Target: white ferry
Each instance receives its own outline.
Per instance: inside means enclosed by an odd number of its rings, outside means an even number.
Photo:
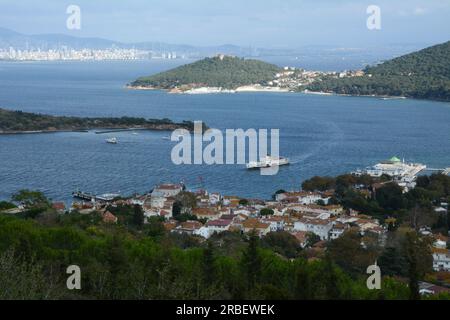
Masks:
[[[269,167],[287,165],[289,164],[289,159],[287,158],[281,157],[277,157],[267,156],[260,161],[252,161],[250,162],[246,165],[247,169],[267,168]]]
[[[106,139],[106,142],[110,144],[117,144],[118,142],[117,138],[113,137],[113,138]]]

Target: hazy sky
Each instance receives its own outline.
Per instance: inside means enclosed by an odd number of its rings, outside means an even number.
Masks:
[[[281,47],[299,47],[309,45],[332,45],[361,47],[367,45],[384,45],[401,43],[430,44],[450,40],[450,0],[274,0],[70,0],[0,0],[0,26],[28,34],[43,33],[64,33],[79,36],[101,37],[125,42],[154,41],[200,45],[234,44],[248,46]],[[71,4],[79,5],[82,15],[81,30],[67,30],[66,25],[66,7]],[[369,31],[366,26],[367,15],[366,10],[370,4],[378,5],[381,9],[381,30]]]

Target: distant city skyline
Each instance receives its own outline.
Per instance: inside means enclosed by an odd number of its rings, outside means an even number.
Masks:
[[[351,0],[333,1],[293,0],[277,1],[273,0],[225,1],[219,0],[214,2],[203,0],[190,1],[176,0],[155,0],[151,1],[137,0],[114,2],[103,0],[76,0],[68,1],[42,0],[38,2],[29,0],[16,1],[10,0],[0,0],[0,26],[25,34],[39,34],[58,33],[80,37],[98,37],[123,42],[138,42],[153,41],[201,46],[228,44],[273,48],[296,48],[304,46],[329,45],[340,47],[354,47],[396,44],[433,44],[450,40],[450,20],[450,0],[381,0],[369,1]],[[65,26],[68,15],[65,11],[69,5],[78,5],[81,9],[81,30],[70,30]],[[368,30],[366,23],[368,16],[366,10],[369,5],[378,5],[381,9],[381,30]]]

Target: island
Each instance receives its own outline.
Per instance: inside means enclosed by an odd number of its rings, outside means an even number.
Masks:
[[[203,59],[190,64],[184,65],[168,71],[145,77],[141,77],[129,84],[128,88],[139,89],[158,89],[167,90],[172,93],[204,93],[244,91],[258,91],[270,86],[270,82],[276,78],[276,74],[280,72],[281,68],[275,65],[252,59],[247,59],[223,55],[216,55],[218,56]]]
[[[445,101],[450,101],[450,40],[448,42],[423,49],[385,62],[375,66],[368,66],[358,76],[332,75],[325,76],[307,86],[302,88],[314,92],[323,92],[352,95],[369,95],[391,97],[405,97]]]
[[[101,129],[105,132],[116,130],[157,130],[162,131],[180,129],[185,129],[191,131],[194,129],[194,123],[190,121],[174,122],[169,119],[149,119],[134,117],[95,117],[97,118],[59,116],[47,115],[18,111],[8,110],[0,108],[0,134],[35,133],[57,132],[68,131],[85,131],[97,129]]]

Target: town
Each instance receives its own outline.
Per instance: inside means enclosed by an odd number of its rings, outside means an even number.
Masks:
[[[278,190],[270,200],[250,199],[203,190],[188,191],[183,183],[164,183],[156,186],[148,193],[126,197],[116,194],[95,195],[76,191],[73,195],[76,199],[68,210],[63,202],[53,202],[53,208],[61,213],[77,212],[86,216],[94,212],[101,213],[104,223],[118,223],[119,219],[110,210],[121,206],[137,206],[142,210],[145,224],[152,218],[159,218],[168,232],[193,236],[208,239],[213,235],[228,231],[246,234],[254,232],[261,238],[272,232],[287,232],[296,238],[300,248],[306,248],[312,244],[319,249],[327,241],[337,239],[347,231],[352,230],[363,236],[368,235],[375,236],[381,247],[385,243],[389,226],[393,219],[385,219],[384,224],[374,217],[353,209],[346,208],[336,201],[335,190],[309,191],[300,190],[296,191]],[[365,171],[358,170],[351,175],[358,177],[371,177],[379,177],[388,173],[394,178],[395,184],[407,191],[416,186],[415,175],[427,167],[420,164],[408,164],[395,157],[374,166],[377,170],[369,168]],[[433,254],[433,267],[435,271],[450,271],[450,252],[447,248],[448,235],[430,233],[430,226],[422,226],[419,231],[424,235],[430,236],[434,239]],[[366,198],[374,197],[377,188],[392,182],[389,180],[382,183],[378,182],[366,187],[360,184],[351,186]],[[442,202],[432,210],[437,214],[448,211],[448,202]],[[9,213],[17,213],[27,208],[19,207],[4,212]],[[398,176],[405,176],[410,183],[406,184]],[[410,171],[401,169],[416,168],[413,176]],[[444,169],[443,175],[448,174],[448,169]]]
[[[162,183],[155,186],[151,191],[126,197],[116,194],[97,195],[78,191],[72,194],[76,200],[67,208],[64,202],[50,202],[49,207],[61,216],[88,217],[92,221],[97,221],[106,226],[148,226],[150,230],[161,227],[165,233],[203,243],[233,235],[240,237],[254,237],[277,243],[276,248],[282,256],[295,258],[298,254],[286,251],[295,242],[294,251],[300,252],[310,261],[319,260],[331,254],[344,265],[352,265],[353,250],[359,250],[363,271],[370,264],[379,263],[388,275],[402,274],[406,270],[397,270],[403,262],[396,260],[403,251],[397,247],[401,237],[407,237],[411,229],[422,240],[416,243],[417,250],[415,259],[427,261],[427,255],[431,258],[427,281],[420,281],[420,295],[432,295],[450,291],[448,277],[450,270],[449,227],[450,221],[448,212],[450,195],[450,179],[447,168],[431,175],[416,176],[427,166],[419,164],[408,164],[395,157],[367,169],[335,177],[313,177],[303,182],[300,190],[277,190],[269,200],[253,199],[207,191],[203,189],[190,190],[182,183]],[[19,216],[23,213],[31,212],[32,202],[38,207],[47,201],[41,193],[23,190],[12,197],[11,207],[6,207],[7,202],[0,203],[0,213]]]
[[[93,60],[97,61],[108,60],[137,60],[160,59],[187,59],[187,54],[178,54],[178,52],[142,50],[131,48],[124,48],[114,47],[103,49],[92,49],[88,48],[80,49],[75,49],[64,46],[58,48],[46,49],[37,48],[29,49],[19,49],[12,47],[0,49],[0,60],[11,61],[89,61]]]

